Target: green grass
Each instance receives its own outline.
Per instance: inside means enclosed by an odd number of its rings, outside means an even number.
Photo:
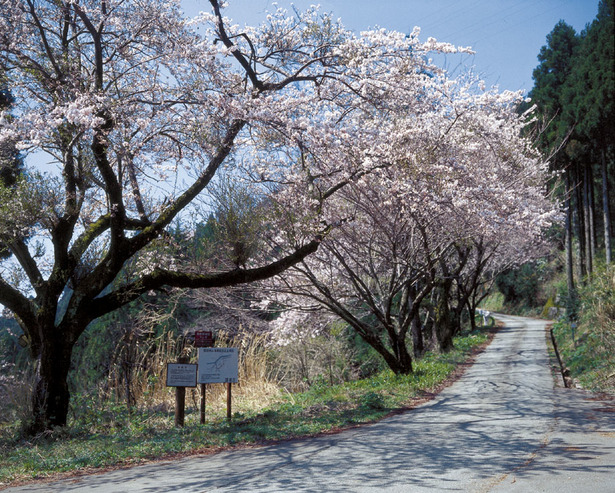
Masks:
[[[480,304],[481,308],[488,310],[492,312],[501,312],[505,313],[507,309],[504,302],[504,298],[503,294],[495,290],[485,298]]]
[[[61,473],[120,465],[127,465],[183,453],[188,454],[243,444],[254,444],[283,439],[307,436],[375,421],[398,409],[406,407],[424,392],[432,390],[444,381],[461,361],[465,361],[473,348],[487,341],[488,332],[479,331],[455,339],[455,350],[447,354],[435,355],[430,354],[415,363],[414,374],[401,376],[388,371],[378,373],[371,378],[330,386],[323,379],[317,382],[306,392],[294,394],[281,394],[276,403],[264,409],[234,414],[232,421],[228,423],[223,414],[208,415],[208,424],[200,425],[198,411],[189,407],[184,428],[174,428],[173,413],[146,409],[129,412],[124,406],[108,404],[105,412],[93,411],[85,413],[68,427],[28,440],[20,438],[18,423],[0,429],[0,486],[19,481],[48,477]],[[82,401],[81,408],[88,408]]]
[[[579,289],[579,317],[574,331],[569,320],[561,320],[554,325],[554,333],[560,354],[564,364],[570,371],[572,378],[582,387],[590,390],[607,392],[615,395],[615,265],[595,270],[591,280]]]
[[[613,351],[613,337],[611,333],[608,340],[590,324],[582,323],[575,328],[573,337],[573,331],[569,322],[563,321],[554,324],[554,333],[558,347],[564,366],[570,370],[570,374],[577,384],[588,390],[606,392],[615,395],[615,355]]]

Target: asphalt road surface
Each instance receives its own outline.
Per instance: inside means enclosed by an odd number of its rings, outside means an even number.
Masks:
[[[375,424],[332,435],[167,462],[163,462],[57,482],[10,488],[5,492],[69,493],[264,492],[519,492],[595,493],[615,492],[615,401],[599,399],[588,393],[556,387],[548,366],[544,321],[517,317],[501,316],[506,325],[463,377],[425,405]]]

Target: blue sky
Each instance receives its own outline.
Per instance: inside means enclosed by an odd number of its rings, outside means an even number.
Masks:
[[[277,5],[287,8],[294,4],[300,11],[312,4],[320,4],[322,10],[333,13],[335,17],[339,17],[347,28],[358,31],[376,26],[408,33],[416,26],[421,27],[421,39],[426,40],[429,36],[457,45],[470,46],[477,52],[475,56],[450,57],[443,62],[452,71],[459,69],[460,62],[464,67],[471,67],[490,85],[497,85],[502,89],[530,91],[533,85],[532,72],[538,63],[537,58],[540,49],[546,42],[546,37],[559,20],[563,20],[580,32],[597,14],[598,0],[327,0],[295,1],[278,0]],[[239,24],[257,25],[265,16],[266,11],[273,11],[274,0],[227,0],[228,5],[225,14]],[[202,10],[209,10],[209,2],[205,0],[182,0],[187,15],[193,15]]]

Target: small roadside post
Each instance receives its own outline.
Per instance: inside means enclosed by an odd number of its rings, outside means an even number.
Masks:
[[[200,424],[205,424],[206,418],[206,384],[201,384],[201,388],[200,411]]]
[[[175,422],[175,427],[183,427],[185,423],[185,387],[181,387],[177,386],[176,391]]]
[[[207,347],[213,347],[213,335],[212,331],[195,331],[194,344],[196,348]],[[206,419],[206,383],[201,383],[200,390],[201,390],[200,409],[200,424],[204,424]]]
[[[231,407],[232,409],[232,401],[231,403],[232,396],[231,391],[232,387],[232,383],[231,382],[227,382],[227,421],[231,421],[232,412]]]

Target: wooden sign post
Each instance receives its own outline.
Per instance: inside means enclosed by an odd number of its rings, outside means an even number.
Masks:
[[[175,427],[184,427],[185,409],[185,387],[176,387],[175,412]]]
[[[196,348],[211,347],[213,346],[213,335],[212,331],[195,331],[194,340],[194,344]],[[200,413],[200,423],[203,424],[205,423],[206,410],[206,383],[201,383],[200,390],[201,388]]]
[[[200,388],[201,388],[200,414],[200,424],[204,424],[205,422],[206,410],[206,384],[202,383]]]
[[[175,426],[180,427],[184,427],[185,407],[185,401],[186,387],[196,387],[197,373],[197,364],[189,364],[189,357],[180,357],[177,363],[167,363],[167,373],[166,386],[176,387],[175,396]]]
[[[232,399],[231,395],[232,384],[231,382],[227,382],[227,420],[230,421],[231,419],[232,414],[231,409],[231,399]]]
[[[203,385],[209,383],[227,383],[227,419],[230,420],[232,413],[231,407],[232,401],[232,383],[238,383],[238,348],[199,348],[198,363],[198,383]],[[204,402],[202,399],[202,422],[204,422]]]

